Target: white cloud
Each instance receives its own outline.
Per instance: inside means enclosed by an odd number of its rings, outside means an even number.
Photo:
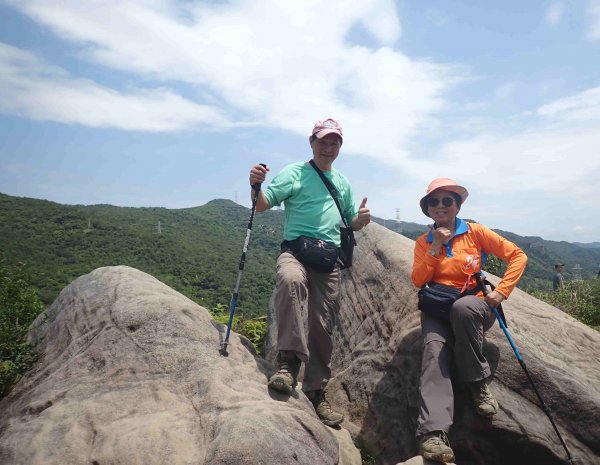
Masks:
[[[13,114],[34,119],[80,124],[93,127],[114,127],[127,130],[152,131],[173,131],[191,128],[201,125],[226,124],[225,120],[218,110],[186,100],[167,89],[161,88],[148,91],[139,90],[131,93],[121,93],[99,85],[90,80],[72,77],[63,69],[49,65],[31,53],[0,43],[0,112]]]
[[[591,129],[586,131],[573,128],[560,129],[555,127],[546,127],[541,129],[532,129],[516,134],[499,132],[482,134],[470,139],[448,143],[441,149],[442,160],[460,167],[459,175],[474,179],[473,184],[483,188],[490,182],[501,183],[504,191],[514,193],[535,192],[558,198],[565,196],[565,184],[570,186],[569,197],[580,202],[591,201],[595,203],[600,196],[600,188],[597,183],[585,183],[590,172],[600,169],[600,160],[594,156],[594,147],[600,147],[600,133]]]
[[[544,117],[553,118],[560,118],[566,120],[591,121],[600,122],[600,87],[596,87],[582,92],[578,94],[564,98],[548,104],[544,105],[537,110],[537,114]]]
[[[399,19],[396,13],[395,6],[393,1],[381,1],[375,8],[368,6],[362,20],[365,26],[382,44],[393,45],[399,39],[401,32],[401,28]],[[366,3],[361,2],[353,4],[360,9],[360,5],[369,5]]]
[[[407,142],[419,130],[429,124],[434,115],[445,107],[444,92],[461,79],[461,73],[452,67],[423,60],[414,60],[390,47],[399,39],[402,30],[393,0],[379,0],[326,2],[315,0],[299,2],[274,2],[266,0],[234,0],[228,3],[177,3],[164,0],[124,1],[21,0],[12,2],[15,7],[78,46],[80,56],[95,63],[124,71],[144,79],[152,79],[172,84],[182,82],[194,86],[199,94],[219,99],[240,119],[304,135],[318,117],[332,115],[341,121],[348,135],[344,150],[350,153],[366,154],[389,163],[401,164],[408,156]],[[380,43],[376,49],[346,43],[348,32],[358,23]],[[81,115],[73,114],[73,121],[80,119]]]
[[[565,8],[565,4],[562,2],[555,2],[550,6],[546,12],[545,16],[545,20],[548,25],[552,27],[557,26],[560,22],[564,14]]]
[[[402,220],[423,223],[425,219],[416,206],[428,183],[436,177],[451,177],[466,186],[471,194],[462,211],[465,217],[472,218],[488,226],[514,232],[521,235],[540,235],[546,239],[588,242],[596,240],[600,226],[600,182],[600,158],[597,151],[600,146],[600,121],[598,89],[594,88],[541,106],[537,111],[522,114],[504,121],[479,119],[469,127],[462,119],[443,128],[446,134],[445,142],[425,156],[412,158],[403,168],[401,178],[396,182],[373,186],[369,195],[372,211],[391,211],[400,206]],[[368,189],[367,182],[360,184],[361,191]]]
[[[409,217],[408,210],[420,216],[416,205],[428,182],[436,176],[450,176],[467,185],[472,193],[466,214],[489,225],[521,233],[539,234],[540,228],[567,237],[573,232],[563,224],[586,225],[590,241],[600,228],[600,216],[589,213],[600,210],[600,162],[595,149],[600,146],[600,87],[543,105],[535,112],[492,123],[479,114],[464,112],[470,102],[457,102],[451,107],[446,99],[451,87],[469,78],[461,67],[414,59],[393,48],[402,35],[401,23],[392,0],[275,2],[264,0],[233,0],[229,2],[173,2],[165,0],[61,0],[13,0],[13,6],[74,45],[79,59],[126,73],[131,82],[142,82],[145,89],[114,90],[44,61],[27,52],[6,46],[0,48],[0,109],[35,119],[50,119],[69,123],[139,130],[166,131],[193,128],[209,124],[217,128],[246,123],[259,124],[304,136],[317,118],[331,115],[342,121],[345,131],[344,153],[368,155],[384,173],[373,171],[356,181],[378,211],[392,211],[401,204],[403,219],[423,222],[425,217]],[[378,45],[370,47],[348,44],[349,31],[365,30]],[[549,25],[560,23],[566,2],[555,2],[545,15]],[[589,38],[600,38],[600,1],[594,1],[589,9],[595,23]],[[192,88],[203,104],[181,97],[175,90],[181,82]],[[497,97],[510,96],[518,82],[512,80],[494,90]],[[415,141],[434,133],[436,140],[446,140],[438,149],[428,140],[415,151]],[[372,182],[382,176],[395,179],[389,182]],[[455,110],[444,119],[438,119],[446,110]],[[219,110],[205,104],[218,101]],[[158,80],[159,88],[148,88]]]
[[[555,238],[572,238],[572,225],[585,224],[586,228],[581,233],[581,241],[593,240],[600,228],[600,216],[593,213],[600,210],[600,184],[596,181],[600,175],[600,158],[597,151],[600,146],[600,88],[593,88],[572,96],[543,105],[534,113],[520,116],[519,130],[496,123],[459,140],[450,140],[441,147],[435,161],[442,169],[436,170],[430,162],[412,163],[413,176],[417,177],[419,172],[438,173],[431,176],[450,176],[465,183],[474,194],[469,200],[468,215],[486,224],[524,234],[538,235],[541,227]]]
[[[591,22],[589,28],[587,37],[592,40],[600,40],[600,0],[592,0],[589,2],[588,13]]]

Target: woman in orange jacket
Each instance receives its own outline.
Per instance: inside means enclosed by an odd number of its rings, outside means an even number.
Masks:
[[[513,243],[480,224],[468,223],[456,216],[468,195],[468,190],[449,178],[437,178],[429,184],[426,194],[419,202],[423,213],[434,221],[429,231],[417,239],[415,245],[412,278],[414,285],[421,288],[427,284],[438,283],[448,286],[466,294],[456,300],[446,319],[422,311],[421,322],[424,345],[422,360],[420,386],[420,408],[416,434],[420,454],[431,461],[454,462],[454,455],[448,440],[447,433],[453,421],[454,399],[451,380],[451,367],[455,366],[461,381],[465,382],[472,396],[477,414],[490,418],[498,412],[498,404],[488,387],[486,380],[491,374],[489,365],[482,352],[484,333],[494,325],[495,315],[490,308],[496,307],[509,296],[525,269],[527,258],[524,252]],[[480,270],[485,256],[491,253],[507,263],[506,272],[495,290],[484,297],[481,292],[476,295],[467,293],[478,285],[473,275]]]

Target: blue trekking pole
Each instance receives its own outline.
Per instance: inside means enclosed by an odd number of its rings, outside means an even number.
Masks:
[[[513,350],[518,361],[525,373],[531,385],[541,404],[543,410],[549,419],[567,455],[569,462],[573,465],[574,463],[574,459],[571,455],[564,440],[561,435],[548,409],[545,404],[541,395],[528,371],[525,363],[501,316],[497,308],[493,307],[492,309],[500,326],[507,338]],[[479,288],[481,288],[485,296],[488,296],[488,291],[479,272],[475,276]]]
[[[231,299],[229,319],[225,338],[223,342],[221,343],[220,354],[224,356],[228,356],[227,348],[237,301],[241,278],[244,267],[251,234],[253,220],[256,208],[258,198],[261,187],[260,183],[252,184],[252,191],[253,189],[251,214],[248,222],[246,236],[239,264],[239,269],[234,292]],[[261,166],[266,167],[266,165],[261,163]]]

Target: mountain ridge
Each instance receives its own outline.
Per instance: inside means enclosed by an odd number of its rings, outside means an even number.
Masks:
[[[149,273],[208,308],[219,306],[228,307],[235,282],[251,209],[227,199],[214,199],[200,206],[171,209],[163,207],[125,207],[106,204],[84,205],[65,205],[45,199],[11,196],[0,193],[0,249],[9,263],[24,262],[44,303],[52,302],[60,290],[75,278],[101,266],[128,265]],[[275,209],[255,215],[252,236],[241,286],[238,307],[240,314],[254,316],[265,313],[274,282],[275,262],[283,235],[283,210]],[[523,248],[529,257],[528,267],[519,286],[523,288],[550,289],[554,263],[560,261],[566,264],[565,278],[573,280],[577,271],[583,278],[595,277],[600,261],[600,249],[563,242],[549,241],[534,236],[528,237],[499,230],[497,231]],[[416,223],[400,222],[402,235],[414,239],[427,230],[427,226]],[[374,221],[399,233],[397,221],[373,217]],[[577,264],[582,270],[573,270]]]
[[[20,198],[0,194],[0,250],[9,264],[24,263],[44,303],[50,304],[65,286],[75,278],[101,266],[128,265],[149,273],[208,309],[220,305],[228,306],[235,281],[247,227],[248,209],[233,202],[225,200],[211,202],[203,206],[176,210],[156,207],[119,207],[107,205],[71,206],[45,200]],[[238,302],[240,312],[252,316],[266,311],[273,283],[274,264],[282,234],[282,222],[277,212],[265,212],[255,224],[255,233],[248,254],[243,286]]]

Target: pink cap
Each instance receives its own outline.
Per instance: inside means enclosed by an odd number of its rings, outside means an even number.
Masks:
[[[425,196],[421,198],[420,203],[421,208],[423,212],[426,216],[429,216],[427,212],[427,206],[426,201],[428,196],[437,189],[441,189],[456,193],[461,197],[461,206],[468,196],[468,190],[464,187],[459,185],[453,180],[449,178],[435,178],[429,185],[426,192]]]
[[[332,118],[328,118],[316,122],[312,131],[312,135],[314,135],[320,139],[329,134],[334,133],[340,136],[343,143],[343,133],[342,128],[337,121]]]

